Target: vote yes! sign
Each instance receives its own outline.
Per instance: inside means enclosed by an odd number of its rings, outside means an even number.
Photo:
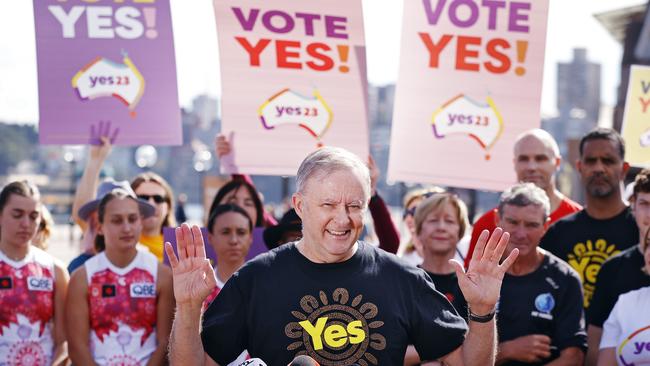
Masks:
[[[176,72],[169,0],[34,0],[38,70],[40,120],[39,125],[40,142],[47,144],[84,144],[90,142],[92,126],[98,125],[99,121],[110,121],[112,126],[120,131],[115,143],[123,145],[155,144],[162,145],[177,145],[183,143],[176,83]]]
[[[388,176],[390,180],[432,183],[449,186],[496,190],[502,190],[516,181],[512,165],[514,139],[522,132],[540,125],[540,103],[548,5],[548,0],[414,0],[404,2],[404,15],[399,76],[396,91]]]
[[[327,145],[347,148],[365,159],[368,153],[368,142],[366,100],[365,48],[361,2],[357,0],[307,1],[278,0],[271,2],[247,0],[215,0],[214,5],[219,39],[222,82],[222,132],[232,134],[233,153],[221,160],[223,173],[245,173],[275,175],[294,175],[303,158],[316,148]]]

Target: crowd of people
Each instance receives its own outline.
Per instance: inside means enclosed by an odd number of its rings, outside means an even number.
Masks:
[[[581,137],[577,165],[585,195],[584,207],[563,195],[554,183],[563,158],[553,136],[538,128],[519,135],[513,148],[513,166],[518,182],[502,193],[497,206],[471,222],[465,202],[451,190],[440,187],[419,188],[405,195],[403,219],[409,236],[401,238],[388,209],[376,188],[379,175],[372,157],[365,161],[343,149],[324,147],[307,156],[298,170],[291,209],[278,221],[264,209],[263,199],[249,176],[236,174],[217,192],[205,216],[204,229],[175,221],[180,216],[172,189],[163,177],[147,171],[129,181],[100,180],[100,171],[112,148],[111,131],[88,148],[89,157],[75,194],[72,219],[82,230],[83,252],[66,265],[45,252],[53,223],[35,185],[25,181],[8,182],[0,191],[0,365],[241,365],[256,357],[271,365],[288,365],[298,356],[307,356],[319,365],[578,365],[597,366],[650,364],[650,207],[650,169],[637,173],[630,198],[624,196],[622,186],[628,172],[623,138],[614,130],[598,128]],[[378,239],[377,247],[360,241],[365,213],[370,211]],[[215,142],[218,157],[232,153],[227,137],[219,135]],[[163,228],[175,228],[175,239],[164,244]],[[249,251],[256,245],[269,250],[250,260]]]

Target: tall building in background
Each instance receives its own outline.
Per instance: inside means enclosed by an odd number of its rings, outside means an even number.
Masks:
[[[578,143],[583,135],[598,125],[601,102],[600,94],[601,88],[601,65],[588,60],[586,49],[576,48],[573,52],[573,60],[565,63],[558,63],[557,76],[557,107],[560,115],[542,121],[542,128],[552,134],[558,143],[563,160],[563,164],[557,177],[558,188],[566,195],[578,202],[584,202],[584,193],[581,187],[580,179],[575,166],[575,161],[579,158]]]
[[[573,60],[567,63],[558,63],[557,76],[557,106],[561,117],[565,116],[575,115],[579,109],[585,114],[585,119],[592,121],[597,122],[599,118],[600,104],[601,80],[601,65],[587,60],[587,50],[583,48],[577,48],[573,50]]]
[[[203,130],[209,130],[214,126],[214,122],[218,119],[218,110],[219,104],[218,100],[207,95],[199,95],[192,100],[192,112],[197,120],[197,127]]]

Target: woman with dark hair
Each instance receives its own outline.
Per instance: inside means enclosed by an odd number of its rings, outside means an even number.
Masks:
[[[252,236],[253,224],[247,212],[239,206],[232,204],[217,205],[212,209],[207,223],[208,233],[208,240],[217,255],[217,262],[214,268],[217,282],[217,287],[214,292],[210,295],[206,301],[208,305],[216,296],[223,286],[233,274],[244,264],[253,239]]]
[[[37,188],[28,182],[12,182],[3,188],[0,194],[0,365],[43,365],[59,364],[65,357],[65,339],[63,309],[68,277],[63,265],[51,256],[32,244],[42,218],[40,196]]]
[[[265,226],[263,205],[258,192],[252,184],[243,179],[233,179],[219,189],[211,205],[209,212],[211,213],[215,210],[217,206],[225,204],[233,204],[238,206],[244,210],[256,227],[261,227]]]
[[[253,222],[247,212],[236,204],[227,204],[212,206],[207,223],[208,233],[208,240],[217,256],[217,262],[214,267],[214,271],[216,279],[216,286],[211,293],[205,300],[203,304],[203,311],[205,311],[209,305],[217,296],[225,284],[239,268],[243,266],[253,240],[252,232],[253,228]],[[247,359],[248,354],[245,350],[238,358],[228,365],[239,365]]]
[[[138,198],[126,181],[114,183],[120,187],[104,195],[97,208],[98,226],[95,244],[98,253],[73,273],[66,301],[66,328],[69,335],[69,352],[73,363],[79,365],[164,365],[174,306],[170,269],[160,263],[154,255],[136,247],[143,227],[142,220],[154,215],[155,208],[147,202]]]

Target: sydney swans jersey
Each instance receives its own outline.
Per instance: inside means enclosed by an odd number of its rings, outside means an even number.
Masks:
[[[29,252],[22,261],[13,261],[0,252],[0,365],[14,366],[23,365],[33,365],[38,366],[51,365],[54,349],[54,344],[52,331],[54,310],[54,286],[55,282],[54,267],[54,262],[51,256],[38,248],[30,247]]]
[[[90,323],[90,346],[94,361],[101,365],[144,365],[157,348],[156,331],[156,282],[158,261],[156,257],[148,252],[139,251],[128,267],[118,268],[111,263],[103,252],[90,259],[85,264],[87,274]]]

